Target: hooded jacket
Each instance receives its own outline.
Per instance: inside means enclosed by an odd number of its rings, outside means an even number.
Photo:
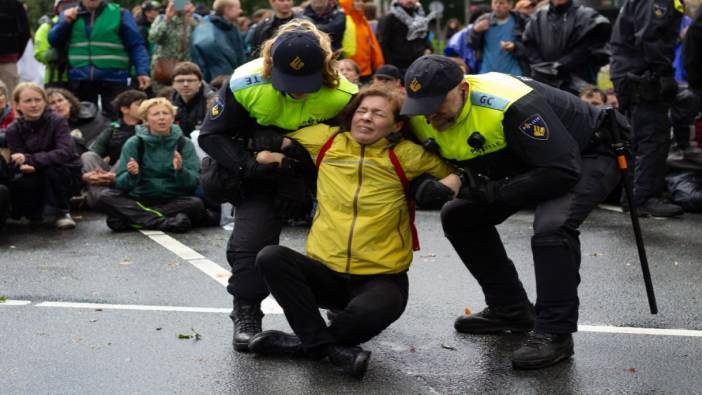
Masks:
[[[6,142],[12,153],[23,153],[26,159],[26,163],[38,169],[51,166],[61,166],[80,167],[81,163],[70,134],[67,120],[47,108],[38,120],[30,121],[20,117],[6,129]]]
[[[182,167],[179,171],[173,168],[173,158],[177,148],[178,141],[182,134],[181,129],[176,125],[172,125],[169,135],[158,135],[150,133],[143,125],[137,125],[136,135],[132,137],[124,144],[116,171],[116,187],[128,193],[130,197],[137,198],[166,199],[178,196],[185,196],[191,194],[198,184],[198,175],[199,163],[195,151],[193,143],[187,138],[181,153],[182,159]],[[127,164],[132,157],[139,162],[139,174],[131,175],[127,170]],[[143,154],[139,154],[139,146],[143,142]]]
[[[376,37],[363,12],[358,10],[354,10],[352,6],[354,0],[340,0],[340,5],[346,14],[346,25],[343,38],[342,48],[344,57],[351,59],[358,64],[361,71],[359,76],[364,77],[370,76],[385,62],[383,53]]]
[[[221,75],[230,75],[238,67],[246,62],[245,45],[237,26],[229,23],[220,15],[210,15],[195,29],[192,35],[191,54],[192,59],[200,68],[203,74],[203,79],[208,82]]]

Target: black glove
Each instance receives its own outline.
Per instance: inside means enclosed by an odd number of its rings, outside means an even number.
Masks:
[[[675,80],[674,76],[668,76],[659,78],[661,100],[668,102],[672,102],[675,98],[677,94],[678,89],[678,85],[676,80]]]
[[[248,147],[251,151],[255,152],[267,150],[273,152],[281,152],[284,135],[272,129],[263,128],[255,131],[249,140]]]
[[[257,162],[253,157],[247,161],[243,168],[243,177],[247,179],[269,179],[274,180],[278,178],[281,172],[279,166],[276,164],[262,164]]]
[[[462,181],[462,185],[457,197],[462,199],[471,200],[484,203],[491,203],[495,201],[495,183],[491,181],[486,177],[468,168],[463,169]]]
[[[295,219],[305,217],[311,209],[311,197],[305,183],[302,179],[294,177],[280,177],[277,186],[277,192],[274,201],[274,207],[276,212],[281,219]]]
[[[427,179],[420,184],[415,194],[415,199],[419,207],[427,209],[436,209],[441,207],[445,203],[453,199],[454,193],[451,189],[435,179]]]

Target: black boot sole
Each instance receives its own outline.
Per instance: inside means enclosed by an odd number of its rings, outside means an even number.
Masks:
[[[574,353],[572,350],[570,350],[559,355],[554,358],[547,359],[541,360],[519,361],[512,360],[512,364],[513,368],[519,370],[533,370],[545,368],[556,364],[562,361],[570,358]]]
[[[527,322],[513,323],[500,325],[496,324],[492,325],[484,324],[486,325],[472,325],[470,326],[462,325],[458,322],[454,322],[454,327],[457,332],[468,334],[481,334],[504,333],[508,332],[513,333],[523,333],[532,331],[534,327],[534,322]]]
[[[249,352],[248,341],[241,341],[233,340],[233,347],[235,351],[247,353]]]
[[[367,351],[362,351],[356,358],[353,364],[352,370],[349,372],[352,377],[359,379],[363,378],[367,369],[367,368],[371,353]]]
[[[256,354],[274,356],[302,356],[303,352],[302,345],[299,339],[295,336],[281,331],[274,330],[270,330],[254,335],[248,343],[248,351]]]

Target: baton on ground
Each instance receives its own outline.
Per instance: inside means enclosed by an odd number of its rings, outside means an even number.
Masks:
[[[625,140],[622,138],[616,118],[616,111],[612,108],[608,108],[607,113],[610,123],[610,129],[613,141],[612,146],[616,154],[617,164],[623,180],[625,193],[632,223],[642,271],[651,314],[657,314],[658,310],[645,249],[639,221],[637,209],[633,202],[633,191],[632,182],[628,175],[628,166],[626,144]]]

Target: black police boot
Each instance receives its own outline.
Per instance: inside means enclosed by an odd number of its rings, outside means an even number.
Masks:
[[[107,225],[112,231],[117,232],[121,232],[126,231],[131,229],[131,228],[128,223],[127,223],[122,219],[118,217],[114,216],[108,216],[106,220]]]
[[[537,332],[532,332],[524,345],[512,353],[512,364],[514,369],[539,369],[553,365],[572,356],[574,352],[573,340],[571,334],[552,334]]]
[[[639,216],[666,217],[672,217],[681,215],[685,212],[682,207],[664,198],[650,198],[642,205],[636,208]]]
[[[304,354],[301,341],[297,336],[276,330],[269,330],[258,333],[251,338],[248,343],[248,350],[254,353],[264,355],[283,355],[300,356]]]
[[[234,324],[233,342],[233,346],[236,351],[247,352],[248,348],[249,342],[254,335],[262,331],[262,322],[263,314],[260,309],[260,303],[251,304],[244,301],[234,299],[232,312],[230,316]]]
[[[532,303],[527,302],[514,305],[498,307],[488,307],[479,313],[460,316],[455,320],[454,327],[458,332],[465,333],[476,334],[502,332],[508,331],[513,332],[528,332],[534,329],[535,314]]]
[[[362,349],[361,347],[352,346],[330,345],[327,350],[327,355],[331,363],[337,367],[341,368],[345,372],[356,378],[361,379],[365,374],[371,353]]]

